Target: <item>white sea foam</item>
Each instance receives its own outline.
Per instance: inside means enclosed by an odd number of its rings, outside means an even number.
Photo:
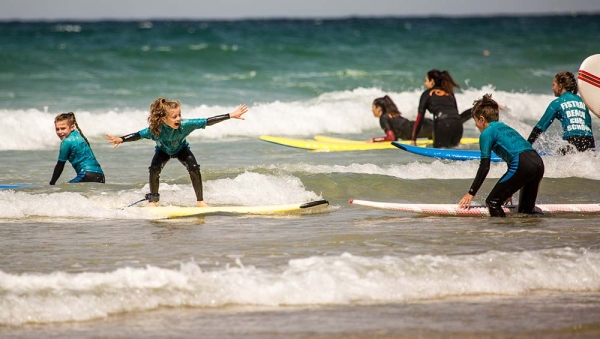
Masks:
[[[318,134],[340,134],[351,135],[379,129],[378,121],[372,116],[371,105],[374,98],[389,94],[394,100],[406,118],[415,119],[421,92],[417,90],[397,93],[385,93],[376,88],[358,88],[353,90],[326,93],[312,99],[302,101],[250,103],[250,111],[245,115],[246,121],[236,120],[207,127],[205,130],[192,133],[188,139],[223,139],[231,137],[256,137],[260,135],[311,136]],[[0,139],[0,150],[35,150],[56,148],[60,141],[54,133],[53,119],[57,113],[50,106],[46,112],[37,109],[19,110],[0,109],[0,127],[4,132],[4,137]],[[526,136],[552,99],[552,95],[543,95],[497,91],[491,85],[480,89],[468,89],[456,95],[460,110],[468,109],[473,101],[486,93],[492,93],[496,100],[510,109],[502,114],[502,119]],[[104,142],[104,134],[124,135],[147,127],[146,119],[149,112],[140,110],[108,108],[104,111],[88,112],[75,112],[80,126],[85,135],[92,141]],[[235,106],[206,106],[188,107],[183,103],[182,117],[187,118],[209,117],[234,110]],[[464,125],[470,135],[478,135],[474,125],[468,123]]]
[[[147,184],[141,189],[134,189],[116,192],[103,192],[99,189],[87,191],[83,193],[68,192],[52,193],[33,193],[4,190],[0,190],[0,219],[16,219],[34,217],[108,219],[148,219],[153,218],[140,209],[124,207],[143,198],[149,189]],[[278,176],[246,172],[231,178],[208,181],[204,184],[204,199],[214,205],[240,205],[245,206],[301,203],[321,199],[316,193],[306,190],[299,178],[287,175]],[[161,188],[161,205],[195,206],[195,195],[191,184],[170,184],[162,183]]]
[[[480,295],[513,296],[533,291],[570,292],[600,292],[600,253],[582,249],[560,248],[540,251],[508,252],[491,251],[474,255],[443,256],[439,255],[419,255],[407,257],[361,257],[347,253],[337,256],[316,256],[291,260],[285,265],[269,269],[246,266],[239,259],[232,265],[213,267],[201,267],[193,261],[182,263],[178,269],[172,269],[149,266],[142,268],[127,267],[104,273],[75,273],[55,272],[48,274],[11,274],[0,271],[0,325],[18,325],[26,323],[46,323],[95,319],[121,312],[144,311],[164,307],[220,307],[226,305],[256,306],[313,305],[406,302],[459,296]]]
[[[258,167],[276,171],[318,173],[347,173],[385,175],[403,179],[472,179],[476,173],[479,165],[479,161],[447,161],[435,160],[433,161],[415,161],[404,164],[380,166],[368,163],[354,163],[347,165],[318,165],[302,163],[296,164],[282,164],[264,165]],[[545,166],[544,178],[568,178],[573,177],[596,180],[600,180],[600,171],[596,170],[600,167],[600,155],[594,152],[586,152],[554,157],[543,157]],[[507,166],[504,162],[492,163],[487,178],[500,178],[507,170]]]

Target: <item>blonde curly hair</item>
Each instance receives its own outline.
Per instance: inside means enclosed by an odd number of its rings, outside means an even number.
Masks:
[[[163,120],[168,114],[170,110],[180,108],[181,106],[180,102],[160,97],[153,102],[150,107],[150,114],[148,118],[149,127],[152,134],[157,137],[160,135]]]

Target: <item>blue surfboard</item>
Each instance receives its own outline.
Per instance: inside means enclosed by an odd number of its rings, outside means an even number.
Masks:
[[[30,185],[26,184],[0,184],[0,189],[16,189],[28,187],[32,187]]]
[[[481,160],[481,154],[479,150],[468,150],[446,149],[434,148],[420,147],[398,143],[399,142],[392,142],[392,144],[398,148],[411,153],[428,157],[432,157],[437,159],[465,161],[470,160]],[[499,162],[504,161],[493,152],[492,151],[491,162]]]

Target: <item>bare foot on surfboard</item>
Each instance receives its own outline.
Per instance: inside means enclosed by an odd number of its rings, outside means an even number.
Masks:
[[[198,202],[198,207],[209,207],[211,206],[207,204],[203,201],[198,201],[197,204]]]
[[[150,202],[145,206],[148,207],[157,207],[158,205],[158,203],[156,202]]]

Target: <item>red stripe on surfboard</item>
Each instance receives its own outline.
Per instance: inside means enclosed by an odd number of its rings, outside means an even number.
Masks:
[[[600,88],[600,81],[596,81],[583,77],[579,76],[578,79],[587,83],[593,86]]]
[[[579,70],[579,75],[581,75],[583,74],[593,79],[600,80],[600,76],[597,76],[584,70]]]
[[[583,79],[587,79],[594,82],[600,82],[600,77],[596,76],[595,75],[585,71],[581,71],[580,69],[578,76],[578,77]]]
[[[587,72],[579,70],[578,79],[594,86],[600,88],[600,78],[593,75]]]

